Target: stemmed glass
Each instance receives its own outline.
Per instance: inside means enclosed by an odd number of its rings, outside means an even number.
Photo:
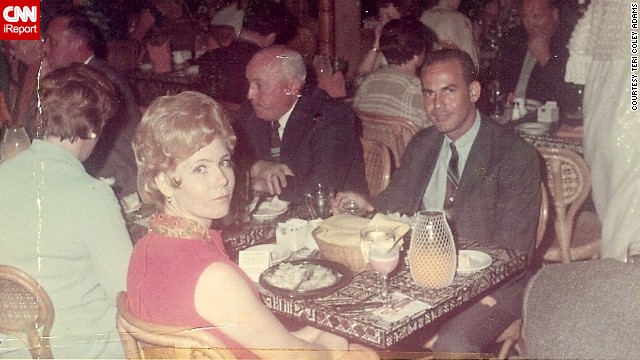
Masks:
[[[361,239],[365,246],[368,244],[368,259],[371,266],[380,276],[382,280],[380,297],[383,302],[387,302],[392,299],[388,289],[388,274],[392,272],[397,266],[399,261],[399,250],[395,240],[395,234],[393,229],[389,227],[379,226],[372,226],[361,230]]]

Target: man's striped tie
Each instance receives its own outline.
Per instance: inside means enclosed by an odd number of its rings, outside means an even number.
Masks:
[[[458,162],[458,153],[454,143],[452,142],[450,145],[451,151],[451,155],[448,166],[447,173],[447,183],[445,199],[444,205],[443,207],[446,212],[449,212],[453,205],[455,198],[455,194],[457,189],[459,185]]]
[[[271,156],[274,162],[280,162],[280,154],[281,142],[278,129],[279,129],[280,125],[279,121],[273,121],[271,125],[272,125],[271,138]]]

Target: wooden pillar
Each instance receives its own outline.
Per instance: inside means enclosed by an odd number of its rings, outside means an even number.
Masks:
[[[318,50],[319,54],[327,55],[332,59],[335,55],[335,11],[334,0],[320,0],[318,5],[319,9],[319,15],[318,19],[319,23],[319,33]]]
[[[349,66],[347,76],[349,78],[353,77],[356,73],[361,58],[360,49],[361,16],[360,13],[361,1],[353,0],[335,0],[335,13],[334,29],[335,39],[334,43],[335,55],[337,57],[347,59]]]

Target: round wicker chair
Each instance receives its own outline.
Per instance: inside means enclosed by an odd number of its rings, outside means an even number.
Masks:
[[[237,359],[230,350],[225,348],[222,342],[205,331],[193,331],[198,330],[186,327],[168,326],[150,323],[137,318],[129,311],[126,292],[118,293],[117,304],[118,311],[116,321],[118,330],[128,359]]]
[[[35,279],[15,267],[7,265],[0,265],[0,332],[14,336],[22,340],[28,347],[33,358],[53,358],[48,337],[53,324],[55,314],[53,305],[51,300],[46,292]]]

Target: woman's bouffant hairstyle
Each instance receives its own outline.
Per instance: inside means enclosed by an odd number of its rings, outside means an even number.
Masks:
[[[224,109],[213,99],[201,93],[192,91],[187,91],[176,95],[159,97],[151,103],[144,113],[133,140],[133,144],[138,170],[138,190],[143,202],[153,204],[160,208],[165,204],[165,198],[154,181],[160,173],[165,173],[174,187],[180,186],[180,179],[175,178],[174,173],[178,164],[212,142],[217,138],[221,138],[231,153],[235,145],[236,138]]]
[[[403,18],[391,20],[383,27],[379,42],[380,50],[390,64],[401,65],[411,61],[417,55],[431,51],[434,45],[437,40],[437,36],[417,18],[409,17],[403,17]]]
[[[72,142],[78,139],[87,139],[99,137],[105,124],[115,115],[117,108],[117,93],[113,84],[102,72],[80,63],[75,63],[68,66],[54,70],[45,76],[40,83],[39,92],[41,103],[39,117],[40,115],[45,137],[58,137],[63,140],[68,139]]]

